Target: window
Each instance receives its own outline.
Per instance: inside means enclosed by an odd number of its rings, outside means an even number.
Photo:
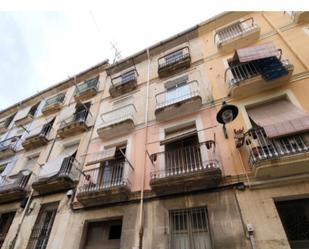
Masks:
[[[7,118],[3,121],[1,122],[0,126],[2,126],[4,128],[8,128],[11,123],[13,120],[16,114],[15,112],[14,114]]]
[[[190,88],[188,84],[187,85],[188,80],[188,76],[183,76],[171,81],[168,81],[165,85],[165,86],[167,90],[166,97],[166,101],[169,102],[178,101],[179,99],[180,98],[185,96],[189,94],[190,92]]]
[[[1,247],[2,246],[7,234],[13,220],[15,215],[15,212],[11,212],[9,213],[1,214],[0,217],[0,249]]]
[[[48,134],[52,128],[53,124],[55,120],[55,118],[53,119],[49,122],[43,125],[41,132],[42,135],[44,136],[48,135]]]
[[[74,119],[75,122],[84,121],[86,121],[87,117],[89,113],[89,111],[91,104],[90,102],[86,102],[88,103],[78,104],[77,104],[75,108]]]
[[[5,169],[8,164],[9,163],[3,163],[5,164],[0,164],[0,174],[2,174],[3,173]]]
[[[121,184],[123,179],[123,173],[125,162],[126,160],[124,156],[126,152],[126,146],[118,146],[116,149],[115,154],[113,159],[106,161],[105,161],[101,163],[102,167],[100,172],[99,175],[99,181],[100,181],[103,188],[109,188],[112,186],[116,186]]]
[[[169,216],[170,216],[171,242],[171,249],[211,249],[211,243],[209,227],[208,228],[207,210],[205,206],[200,208],[196,208],[177,210],[171,210]]]
[[[83,249],[101,249],[120,248],[120,244],[122,225],[122,221],[120,220],[115,220],[113,221],[106,221],[94,222],[88,223],[87,228],[86,237]]]
[[[280,201],[276,202],[276,207],[278,212],[284,229],[290,243],[291,249],[296,249],[309,248],[309,199],[298,199],[300,200]]]
[[[42,206],[35,224],[32,230],[32,231],[27,248],[28,249],[45,249],[47,246],[48,241],[55,217],[57,212],[58,204],[59,203],[53,203],[51,204],[47,204]]]
[[[37,110],[40,103],[41,102],[38,103],[31,107],[30,112],[29,110],[29,115],[34,116],[35,116]]]
[[[122,75],[121,76],[121,80],[122,84],[124,84],[131,81],[135,79],[135,70],[134,70],[127,72]]]
[[[172,64],[176,62],[182,58],[183,56],[183,50],[178,50],[180,51],[177,51],[168,55],[165,56],[165,63],[168,64]]]

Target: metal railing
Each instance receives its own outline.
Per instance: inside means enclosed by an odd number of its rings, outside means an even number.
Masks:
[[[25,140],[29,140],[36,137],[47,137],[48,133],[51,131],[53,124],[48,124],[50,123],[43,125],[43,127],[38,127],[37,132],[33,132],[33,135],[27,136],[26,135]]]
[[[59,104],[63,103],[65,96],[65,95],[66,94],[62,93],[58,95],[46,100],[46,102],[43,108],[43,109],[49,106],[59,103]]]
[[[180,61],[184,60],[190,57],[190,52],[189,47],[185,47],[178,50],[172,52],[159,58],[158,59],[158,68],[159,70],[165,67],[175,64]]]
[[[261,129],[252,129],[245,133],[244,143],[248,153],[249,157],[248,159],[251,166],[254,166],[258,163],[264,160],[275,159],[290,155],[309,152],[309,134],[298,135],[294,135],[278,138],[268,138],[264,129],[260,128]]]
[[[90,80],[88,80],[81,84],[76,86],[76,90],[75,94],[78,95],[76,94],[81,94],[87,91],[92,89],[97,90],[98,82],[98,77]]]
[[[18,144],[20,141],[20,137],[16,136],[10,138],[0,142],[0,152],[5,150],[10,149],[16,150],[18,146]]]
[[[84,111],[76,112],[71,116],[68,118],[62,121],[61,121],[60,125],[60,129],[64,128],[72,124],[77,123],[81,123],[88,122],[91,116],[91,114],[89,110],[82,110]]]
[[[220,164],[217,155],[216,156],[214,141],[213,146],[208,150],[204,143],[183,147],[173,150],[169,150],[151,155],[151,159],[154,169],[151,173],[151,179],[157,179],[174,176],[184,176],[189,174],[201,172],[206,171],[212,169],[220,169]],[[203,150],[207,150],[203,153]],[[202,150],[202,146],[204,146]]]
[[[164,91],[155,95],[156,101],[156,109],[164,107],[175,104],[182,101],[190,99],[197,96],[200,96],[200,92],[199,85],[198,81],[191,81],[181,86],[170,89],[167,89]]]
[[[225,74],[225,82],[229,84],[230,87],[232,87],[240,82],[253,78],[257,76],[261,75],[261,69],[260,69],[255,61],[248,61],[250,62],[239,63],[235,65],[233,65],[226,69]],[[285,67],[289,67],[291,64],[289,60],[285,58],[284,60],[281,56],[282,50],[278,48],[278,58]]]
[[[115,87],[119,86],[124,85],[130,82],[135,82],[137,79],[137,75],[138,75],[136,70],[134,69],[133,69],[121,75],[111,79],[111,80],[113,87]]]
[[[124,176],[124,170],[126,165],[125,161],[110,161],[106,164],[98,168],[84,171],[84,177],[81,177],[79,184],[79,192],[84,193],[96,191],[103,191],[107,190],[111,188],[127,186],[130,186],[131,184],[128,178]]]
[[[130,104],[122,107],[120,107],[106,113],[103,113],[101,116],[102,123],[101,123],[99,128],[103,128],[114,124],[119,123],[125,120],[132,119],[133,121],[135,116],[136,110],[134,104]]]
[[[74,180],[78,179],[79,176],[81,171],[81,165],[73,156],[69,156],[69,157],[64,158],[60,169],[58,173],[58,176],[63,177],[63,176],[67,176]]]
[[[240,37],[241,35],[257,28],[259,26],[258,25],[254,23],[254,19],[252,17],[245,20],[234,23],[221,29],[217,31],[216,32],[214,36],[214,43],[220,45],[224,42]]]
[[[12,189],[26,189],[26,187],[30,178],[31,174],[30,172],[29,174],[25,175],[24,176],[22,172],[19,174],[14,178],[10,178],[7,176],[0,176],[0,192]]]

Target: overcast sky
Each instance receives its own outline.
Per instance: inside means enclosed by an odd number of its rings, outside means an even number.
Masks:
[[[114,42],[123,57],[128,56],[151,45],[197,24],[223,11],[226,5],[221,0],[221,4],[214,4],[210,1],[202,0],[181,1],[163,0],[143,1],[125,0],[101,1],[100,4],[90,5],[88,1],[74,1],[14,0],[6,1],[0,0],[0,9],[8,9],[14,11],[0,11],[0,109],[3,109],[24,99],[39,91],[59,82],[106,59],[113,59],[113,51],[110,42]]]

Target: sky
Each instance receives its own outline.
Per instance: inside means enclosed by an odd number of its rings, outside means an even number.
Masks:
[[[114,54],[111,43],[115,44],[121,54],[122,58],[126,57],[160,41],[176,34],[224,11],[224,4],[210,4],[211,1],[193,0],[189,1],[159,0],[152,1],[148,0],[139,1],[135,0],[91,1],[74,1],[68,0],[64,1],[56,0],[52,1],[36,0],[12,0],[8,1],[0,0],[0,111],[48,87],[58,83],[106,59],[113,60]],[[236,6],[230,6],[230,10],[234,10]]]

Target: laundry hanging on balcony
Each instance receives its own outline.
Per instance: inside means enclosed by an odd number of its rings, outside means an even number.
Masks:
[[[279,78],[288,74],[287,69],[283,65],[281,61],[277,56],[279,51],[272,42],[270,42],[256,46],[238,49],[234,52],[233,61],[239,61],[240,63],[249,62],[249,61],[254,62],[259,72],[265,81],[270,81]]]
[[[249,116],[256,124],[264,129],[268,138],[274,138],[291,135],[307,132],[309,131],[309,113],[305,112],[296,106],[286,99],[281,99],[273,101],[254,107],[246,109]]]

